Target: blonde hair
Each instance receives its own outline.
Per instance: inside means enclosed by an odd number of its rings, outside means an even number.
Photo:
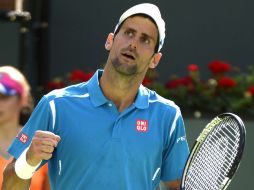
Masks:
[[[21,71],[20,71],[16,68],[12,66],[0,66],[0,72],[8,74],[9,76],[10,77],[22,86],[22,91],[23,91],[21,96],[22,106],[23,107],[20,114],[20,122],[23,126],[24,124],[31,114],[34,107],[34,102],[31,93],[31,88],[26,78],[22,73]]]

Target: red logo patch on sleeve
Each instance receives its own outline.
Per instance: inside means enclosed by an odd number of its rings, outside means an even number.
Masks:
[[[25,134],[23,132],[19,133],[20,134],[16,137],[24,144],[27,142],[29,137]]]
[[[138,119],[136,122],[136,130],[139,132],[147,132],[148,130],[148,120],[142,120]]]

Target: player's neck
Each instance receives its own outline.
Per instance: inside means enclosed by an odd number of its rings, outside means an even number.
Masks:
[[[105,96],[109,99],[115,104],[118,109],[119,112],[121,112],[132,104],[135,100],[139,86],[140,86],[140,82],[137,82],[137,80],[119,77],[114,73],[110,72],[105,68],[104,72],[100,79],[100,85]]]

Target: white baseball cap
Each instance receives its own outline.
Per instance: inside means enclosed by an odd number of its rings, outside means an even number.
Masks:
[[[165,23],[161,16],[160,10],[159,9],[156,5],[148,3],[143,3],[134,6],[130,8],[122,14],[117,25],[116,26],[114,32],[115,33],[120,25],[129,17],[136,14],[144,14],[152,18],[156,24],[158,29],[159,35],[159,44],[157,52],[159,52],[161,49],[164,43],[165,35]]]

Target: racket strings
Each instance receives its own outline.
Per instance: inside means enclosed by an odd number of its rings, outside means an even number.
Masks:
[[[202,147],[202,149],[200,149],[201,152],[197,155],[196,160],[202,160],[202,162],[197,162],[192,164],[192,166],[191,166],[194,172],[192,174],[188,174],[190,178],[192,181],[193,182],[189,184],[191,188],[192,187],[198,187],[201,189],[205,189],[207,183],[209,183],[212,188],[216,188],[216,181],[218,177],[214,178],[210,178],[209,176],[216,174],[218,175],[221,171],[217,168],[222,167],[222,162],[220,162],[216,164],[213,163],[213,159],[219,160],[223,159],[224,152],[223,154],[215,154],[214,157],[211,157],[209,151],[208,153],[207,148],[212,148],[207,146]],[[200,176],[200,172],[204,169],[210,169],[206,171],[206,174],[207,178],[203,178],[200,180],[196,180],[195,177]],[[215,150],[216,152],[221,151],[219,145],[218,147],[218,144],[213,147],[212,146],[214,152]],[[198,184],[195,183],[199,182],[198,183]],[[204,164],[207,163],[209,164]],[[216,151],[215,149],[216,147]]]
[[[237,145],[239,145],[240,140],[240,136],[238,132],[233,142],[233,138],[229,138],[231,139],[224,137],[229,133],[227,132],[231,133],[231,131],[229,131],[227,127],[226,127],[224,131],[218,131],[217,136],[211,136],[211,140],[215,141],[219,141],[222,147],[224,145],[228,148],[227,153],[231,155],[229,156],[224,157],[228,164],[232,163],[232,157],[233,159],[235,158],[237,154],[238,146],[234,146]],[[225,143],[227,144],[224,144]]]
[[[204,141],[202,145],[199,147],[199,151],[194,159],[193,159],[185,179],[185,189],[206,190],[215,190],[220,188],[224,181],[234,162],[238,150],[240,138],[240,131],[237,122],[229,117],[223,118],[223,120],[211,133]]]

